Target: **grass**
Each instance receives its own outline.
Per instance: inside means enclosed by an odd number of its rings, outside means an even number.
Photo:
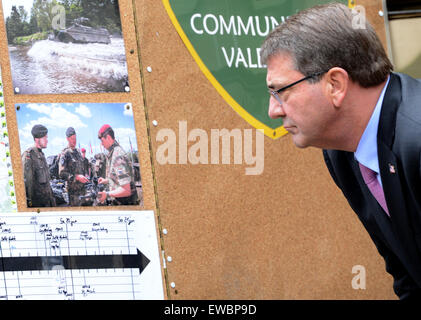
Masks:
[[[44,40],[48,38],[48,36],[49,32],[45,31],[47,32],[41,32],[37,33],[27,36],[18,37],[14,38],[13,43],[17,45],[28,45],[33,44],[31,43],[35,41]]]

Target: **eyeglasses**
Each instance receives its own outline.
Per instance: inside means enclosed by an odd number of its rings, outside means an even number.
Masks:
[[[279,104],[282,104],[282,101],[279,95],[281,92],[292,87],[293,86],[299,83],[309,79],[312,78],[319,76],[325,73],[327,71],[321,71],[323,72],[318,72],[311,75],[305,77],[293,83],[281,88],[277,90],[268,90],[271,95],[276,99]]]

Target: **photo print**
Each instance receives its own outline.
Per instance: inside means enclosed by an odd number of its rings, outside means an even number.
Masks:
[[[61,207],[143,205],[143,194],[136,135],[132,107],[130,103],[73,103],[33,104],[15,104],[22,160],[22,170],[25,187],[27,207]]]
[[[118,0],[2,0],[3,13],[5,21],[14,90],[16,94],[68,94],[118,92],[129,92],[127,64],[119,10]]]

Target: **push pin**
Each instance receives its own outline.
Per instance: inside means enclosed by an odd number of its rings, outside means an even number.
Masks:
[[[19,93],[20,91],[20,90],[17,86],[15,89],[15,93]]]
[[[158,123],[156,120],[153,120],[152,123],[155,127],[159,124]]]
[[[152,68],[149,66],[148,65],[147,70],[150,74],[152,72]]]
[[[390,164],[389,163],[389,167],[390,173],[395,174],[396,172],[394,165]]]

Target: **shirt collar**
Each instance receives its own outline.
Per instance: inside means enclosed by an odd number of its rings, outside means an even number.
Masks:
[[[109,150],[107,150],[108,152],[106,155],[107,158],[111,158],[112,155],[115,148],[115,147],[119,145],[117,141],[115,140],[113,144],[111,146]]]
[[[383,89],[372,114],[370,119],[364,132],[360,140],[356,151],[354,155],[358,162],[369,168],[379,174],[380,172],[378,160],[377,147],[377,134],[380,115],[385,93],[387,87],[390,79],[390,75],[389,74],[386,84]]]

